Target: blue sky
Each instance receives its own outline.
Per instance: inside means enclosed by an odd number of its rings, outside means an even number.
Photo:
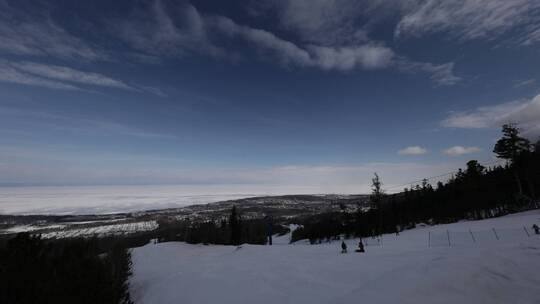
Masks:
[[[287,192],[366,192],[373,172],[377,170],[388,188],[421,178],[452,171],[471,159],[493,162],[492,148],[503,122],[517,122],[526,136],[534,140],[540,135],[540,2],[527,0],[410,0],[398,2],[389,0],[343,0],[185,1],[20,1],[0,0],[0,185],[105,185],[126,184],[254,185],[262,192],[267,187],[287,186]]]

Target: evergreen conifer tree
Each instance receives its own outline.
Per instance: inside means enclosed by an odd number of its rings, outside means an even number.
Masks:
[[[503,137],[497,141],[494,147],[493,152],[500,158],[505,159],[511,161],[514,167],[514,175],[518,189],[518,192],[521,197],[523,195],[523,191],[517,168],[517,164],[516,161],[519,155],[520,155],[524,152],[529,152],[531,147],[530,142],[524,138],[519,135],[519,130],[515,124],[505,124],[502,128]]]

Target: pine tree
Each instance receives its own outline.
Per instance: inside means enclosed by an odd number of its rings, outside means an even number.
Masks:
[[[519,129],[513,124],[505,124],[502,128],[503,137],[498,140],[494,147],[493,152],[500,158],[508,160],[512,162],[514,169],[513,171],[516,182],[518,189],[519,197],[523,196],[523,191],[520,178],[519,177],[516,160],[517,160],[518,156],[525,152],[529,152],[531,147],[530,142],[526,139],[519,136]]]
[[[382,189],[382,183],[377,173],[374,173],[374,178],[372,178],[372,193],[370,197],[370,200],[373,206],[377,208],[380,208],[380,204],[382,200],[384,193]]]
[[[467,162],[466,176],[474,178],[479,176],[483,174],[485,170],[485,167],[479,164],[478,161],[474,160],[470,160],[472,161]]]
[[[519,129],[513,124],[505,124],[502,128],[503,137],[497,141],[494,147],[493,152],[500,158],[509,160],[514,162],[521,153],[530,151],[531,146],[529,141],[523,137],[519,136]]]
[[[370,197],[370,200],[372,204],[372,206],[376,208],[377,212],[378,222],[379,224],[377,233],[380,234],[382,233],[382,202],[384,194],[384,192],[382,189],[382,183],[377,173],[374,173],[374,177],[372,180],[372,193]]]
[[[230,240],[232,245],[239,245],[241,240],[241,232],[240,219],[237,212],[236,206],[233,206],[231,213],[229,217],[229,223],[231,236]]]

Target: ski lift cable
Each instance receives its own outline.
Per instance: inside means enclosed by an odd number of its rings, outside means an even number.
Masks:
[[[433,176],[409,182],[394,186],[388,187],[387,186],[386,190],[391,189],[393,189],[407,186],[420,183],[425,180],[429,180],[446,176],[454,174],[459,172],[459,169],[453,171],[442,174],[435,176]],[[503,159],[499,159],[501,160],[497,160],[489,162],[479,163],[480,165],[485,166],[502,163],[507,161]]]

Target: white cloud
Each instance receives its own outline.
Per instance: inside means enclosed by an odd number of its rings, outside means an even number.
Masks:
[[[401,68],[394,51],[382,43],[373,41],[368,38],[369,23],[385,15],[385,11],[396,6],[403,10],[404,4],[397,5],[381,0],[372,0],[361,3],[352,0],[272,1],[272,7],[278,8],[277,16],[283,29],[288,30],[291,38],[285,39],[271,31],[239,24],[224,16],[203,14],[190,4],[156,1],[137,3],[129,17],[105,21],[110,33],[132,48],[128,57],[147,62],[159,63],[162,57],[176,57],[191,54],[202,54],[232,60],[238,59],[240,52],[228,49],[228,42],[222,38],[240,39],[253,45],[255,50],[266,58],[271,58],[286,66],[310,67],[326,70],[348,71],[359,69]],[[65,59],[109,60],[114,52],[106,52],[89,42],[82,40],[59,25],[46,10],[39,7],[31,12],[19,10],[2,1],[0,7],[0,51],[23,55],[50,56]],[[72,82],[129,89],[125,83],[99,75],[83,75],[69,71],[32,66],[33,75],[59,80],[68,74],[77,75]],[[429,63],[414,63],[411,69],[428,74],[437,85],[452,85],[461,80],[453,74],[453,62],[438,65]],[[365,16],[366,20],[359,22],[357,16]]]
[[[401,155],[419,155],[426,154],[428,151],[426,149],[419,146],[411,146],[407,147],[398,151],[398,154]]]
[[[394,67],[401,71],[416,73],[420,72],[429,74],[432,81],[438,85],[450,86],[460,82],[461,78],[454,75],[454,63],[438,64],[415,62],[405,58],[397,56],[391,48],[371,41],[368,36],[370,27],[394,12],[400,12],[408,6],[408,1],[397,1],[374,0],[365,1],[343,0],[270,0],[270,8],[275,9],[281,26],[297,35],[301,41],[308,44],[304,49],[310,53],[311,61],[310,65],[329,70],[351,70],[357,67],[368,69],[388,67]],[[267,9],[269,7],[258,3],[260,10]]]
[[[32,74],[36,76],[52,79],[65,82],[69,82],[87,85],[109,87],[128,90],[135,90],[135,89],[121,81],[97,73],[85,72],[62,66],[48,65],[31,62],[22,62],[18,63],[11,63],[10,65],[21,71]]]
[[[347,45],[362,43],[369,41],[369,34],[374,26],[401,13],[417,0],[402,0],[398,1],[388,0],[365,0],[361,1],[353,0],[266,0],[256,2],[256,7],[265,12],[269,9],[274,11],[282,28],[294,31],[303,41],[325,45],[334,45],[338,44]],[[262,1],[265,5],[260,5]]]
[[[357,67],[361,67],[365,69],[373,69],[382,68],[390,66],[394,53],[391,49],[383,46],[368,44],[352,47],[333,47],[311,46],[310,48],[313,52],[313,64],[327,70],[335,69],[344,71],[353,69]]]
[[[498,128],[505,123],[516,123],[522,130],[524,135],[533,138],[540,135],[540,95],[529,100],[521,101],[516,101],[490,106],[480,107],[475,110],[453,113],[441,122],[441,125],[445,127],[474,129],[483,128]]]
[[[467,154],[476,153],[481,151],[481,149],[477,147],[469,147],[457,146],[453,146],[443,151],[444,154],[450,156],[455,157]]]
[[[371,69],[387,67],[391,62],[393,55],[392,50],[383,46],[368,44],[349,47],[331,47],[312,45],[303,48],[291,42],[280,38],[270,32],[263,30],[240,25],[228,18],[222,17],[217,17],[214,19],[217,29],[231,36],[238,36],[252,43],[260,49],[272,52],[279,57],[283,63],[304,66],[309,66],[316,67],[327,70],[340,70],[344,71],[358,68]]]
[[[213,43],[208,36],[208,31],[206,21],[196,8],[188,4],[182,4],[177,7],[170,8],[160,1],[157,0],[152,2],[149,6],[140,7],[136,7],[130,18],[111,22],[112,33],[129,44],[131,46],[147,55],[170,56],[182,56],[190,52],[203,53],[214,56],[222,56],[224,51]],[[173,16],[173,13],[178,14]]]
[[[425,0],[423,1],[409,1],[395,32],[397,36],[418,36],[438,32],[446,32],[460,40],[481,39],[490,40],[505,34],[520,26],[520,35],[523,43],[535,37],[535,32],[539,29],[540,13],[540,2],[532,0]]]
[[[69,67],[43,64],[32,62],[9,62],[0,60],[0,81],[4,82],[44,87],[52,89],[71,90],[80,90],[82,89],[74,84],[79,84],[114,88],[134,91],[138,91],[138,89],[132,87],[119,80],[117,80],[101,74],[81,71]]]
[[[325,45],[348,44],[356,44],[368,42],[367,32],[360,26],[354,23],[358,20],[358,15],[368,11],[368,7],[369,3],[367,1],[343,0],[278,0],[276,1],[270,1],[270,8],[277,11],[277,17],[283,28],[294,31],[305,42]]]
[[[31,75],[27,73],[22,72],[14,68],[10,65],[4,62],[0,61],[0,82],[4,82],[11,83],[27,85],[43,87],[52,89],[71,90],[78,90],[79,88],[73,85],[57,81],[45,79],[40,77]]]
[[[247,42],[266,59],[270,58],[286,66],[311,67],[326,70],[350,71],[357,69],[379,69],[396,66],[394,50],[379,43],[370,41],[357,30],[353,32],[345,31],[340,33],[332,32],[331,37],[343,37],[343,39],[301,39],[300,43],[284,39],[270,31],[240,24],[224,16],[203,14],[191,5],[178,5],[169,10],[162,1],[156,1],[147,9],[135,10],[131,19],[117,22],[114,28],[121,28],[116,34],[134,48],[149,55],[166,56],[183,56],[190,53],[203,54],[224,58],[239,56],[221,45],[224,39],[239,39]],[[434,65],[427,63],[422,65],[418,62],[416,70],[430,74],[433,81],[442,85],[453,85],[460,79],[453,75],[453,64]],[[315,30],[320,26],[326,27],[326,25],[318,25],[316,20],[311,19],[306,26]],[[292,25],[286,27],[294,30],[298,28]],[[336,20],[335,29],[342,21]],[[316,2],[322,6],[327,6],[321,2]],[[329,31],[320,35],[329,35]],[[320,21],[326,24],[331,21]]]
[[[540,2],[533,0],[405,0],[398,1],[390,0],[367,0],[363,1],[347,0],[266,0],[270,5],[262,6],[263,10],[269,8],[276,9],[278,18],[284,28],[294,30],[303,40],[322,44],[341,42],[347,43],[365,41],[375,25],[394,20],[398,20],[395,26],[395,35],[401,37],[420,36],[433,33],[444,32],[460,40],[482,39],[490,40],[512,33],[511,42],[526,45],[534,44],[540,41]]]
[[[514,86],[514,88],[518,88],[527,87],[532,85],[536,83],[536,79],[534,78],[530,79],[517,82]]]

